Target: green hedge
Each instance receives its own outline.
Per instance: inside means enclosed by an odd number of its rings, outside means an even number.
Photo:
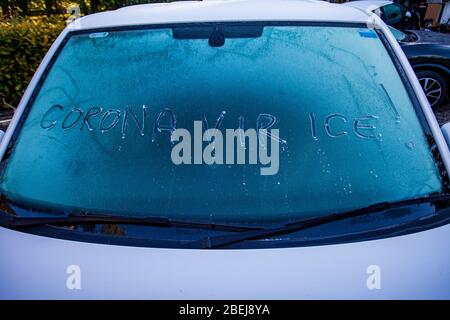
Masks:
[[[58,15],[60,16],[42,17],[14,18],[6,20],[0,18],[0,109],[5,107],[3,101],[15,107],[17,106],[23,93],[32,77],[36,69],[53,42],[65,26],[66,16]]]

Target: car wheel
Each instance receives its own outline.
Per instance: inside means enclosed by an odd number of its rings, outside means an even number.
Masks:
[[[447,84],[444,78],[439,74],[433,71],[420,71],[416,73],[422,87],[427,97],[430,104],[434,109],[442,105],[446,97],[447,88]]]

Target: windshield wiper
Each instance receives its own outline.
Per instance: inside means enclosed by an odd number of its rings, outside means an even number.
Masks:
[[[324,224],[346,219],[406,206],[424,203],[431,203],[445,201],[450,201],[450,194],[439,194],[425,197],[394,202],[381,202],[362,208],[345,212],[341,212],[309,219],[304,219],[293,221],[280,225],[272,225],[268,227],[245,225],[207,223],[178,220],[162,217],[133,217],[106,215],[85,214],[81,215],[73,214],[69,214],[64,216],[28,217],[13,216],[0,210],[0,226],[11,228],[21,228],[45,225],[65,225],[88,224],[131,224],[164,227],[173,227],[199,229],[206,229],[222,231],[238,232],[235,234],[207,237],[200,240],[186,243],[190,248],[218,248],[248,240],[254,240],[262,238],[267,238],[292,233]]]
[[[321,225],[337,221],[392,209],[424,203],[446,201],[450,201],[450,194],[442,194],[438,195],[432,195],[425,197],[400,201],[394,202],[382,202],[371,205],[367,207],[357,209],[345,212],[335,213],[315,218],[298,220],[280,225],[257,230],[245,231],[241,233],[221,236],[206,237],[200,240],[189,243],[189,247],[200,247],[204,249],[218,248],[223,247],[248,240],[253,240],[272,237],[292,233]]]
[[[87,224],[130,224],[151,226],[164,227],[173,227],[197,229],[207,229],[221,231],[243,232],[244,231],[264,229],[264,227],[247,225],[220,224],[210,223],[194,222],[179,220],[173,220],[169,218],[161,217],[133,217],[106,215],[101,215],[87,214],[81,215],[71,214],[63,216],[39,217],[20,217],[1,212],[0,215],[0,226],[11,228],[16,228],[31,227],[43,225],[64,225]]]

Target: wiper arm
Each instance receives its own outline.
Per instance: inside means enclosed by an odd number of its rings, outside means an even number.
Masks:
[[[189,247],[200,247],[204,249],[218,248],[248,240],[253,240],[287,234],[303,230],[325,224],[354,217],[363,216],[368,214],[406,206],[433,202],[450,201],[450,194],[441,194],[439,195],[433,195],[425,197],[394,202],[381,202],[362,208],[345,212],[336,213],[315,218],[299,220],[276,226],[268,227],[263,229],[247,231],[241,233],[228,235],[208,237],[189,243]]]
[[[221,224],[194,222],[179,220],[173,220],[169,218],[161,217],[133,217],[106,215],[96,215],[92,214],[80,215],[71,214],[63,216],[41,217],[24,217],[12,216],[2,212],[0,216],[0,226],[12,228],[31,227],[49,224],[50,225],[63,225],[86,224],[130,224],[165,227],[174,227],[198,229],[207,229],[221,231],[225,231],[240,232],[252,230],[259,230],[263,227],[254,226],[226,224]]]

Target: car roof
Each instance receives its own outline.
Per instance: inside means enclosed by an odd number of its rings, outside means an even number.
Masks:
[[[68,28],[85,29],[135,25],[174,23],[205,22],[234,21],[303,21],[326,22],[350,22],[363,23],[367,21],[367,14],[356,9],[338,4],[332,4],[325,1],[309,0],[210,0],[208,1],[183,1],[167,3],[145,4],[126,7],[115,10],[85,16],[72,23]]]
[[[394,3],[392,2],[394,1],[376,0],[359,0],[357,1],[352,1],[344,3],[343,5],[352,7],[360,9],[367,11],[370,7],[370,11],[374,11],[373,10],[386,5]]]

